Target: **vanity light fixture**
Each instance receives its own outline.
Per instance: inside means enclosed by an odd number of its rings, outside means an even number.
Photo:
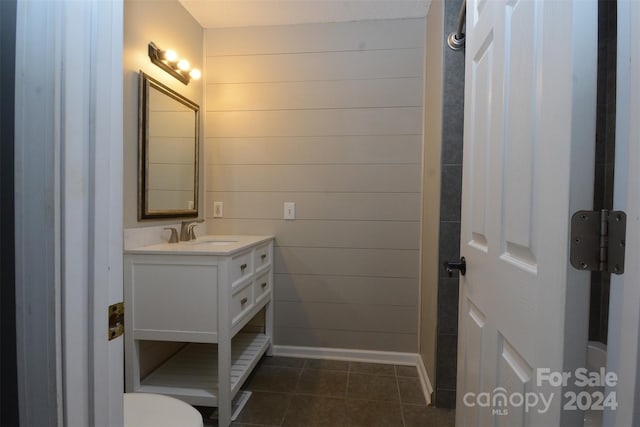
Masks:
[[[197,69],[191,68],[189,62],[185,59],[179,59],[177,53],[172,50],[162,50],[156,46],[153,42],[150,42],[148,46],[148,54],[152,62],[177,79],[187,86],[191,79],[198,80],[201,76],[201,72]]]

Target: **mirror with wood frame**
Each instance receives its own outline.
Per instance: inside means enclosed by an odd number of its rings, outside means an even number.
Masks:
[[[139,150],[138,173],[138,220],[194,217],[198,217],[198,184],[199,106],[180,94],[140,71],[139,86]]]

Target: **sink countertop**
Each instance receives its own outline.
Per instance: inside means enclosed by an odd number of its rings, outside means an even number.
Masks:
[[[125,254],[160,254],[183,255],[229,255],[241,251],[249,246],[273,240],[274,236],[268,235],[206,235],[197,238],[196,240],[176,243],[165,243],[139,247],[130,249],[124,251]]]

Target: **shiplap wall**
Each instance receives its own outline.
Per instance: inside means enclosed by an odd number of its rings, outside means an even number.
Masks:
[[[395,20],[207,30],[205,34],[206,132],[206,183],[208,204],[216,200],[224,202],[224,218],[208,218],[209,232],[220,234],[275,234],[275,288],[276,344],[416,352],[418,348],[418,286],[420,231],[424,19]],[[283,202],[296,202],[296,221],[283,221]]]

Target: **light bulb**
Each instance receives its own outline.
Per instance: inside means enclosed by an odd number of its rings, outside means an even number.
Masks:
[[[177,65],[180,70],[184,71],[188,71],[190,67],[190,65],[188,61],[184,59],[183,59],[179,61]]]
[[[201,74],[200,70],[196,69],[192,69],[189,74],[192,79],[197,80],[201,78]]]
[[[165,50],[164,56],[167,61],[173,62],[177,60],[177,54],[175,51],[171,50],[167,50],[166,52]]]

